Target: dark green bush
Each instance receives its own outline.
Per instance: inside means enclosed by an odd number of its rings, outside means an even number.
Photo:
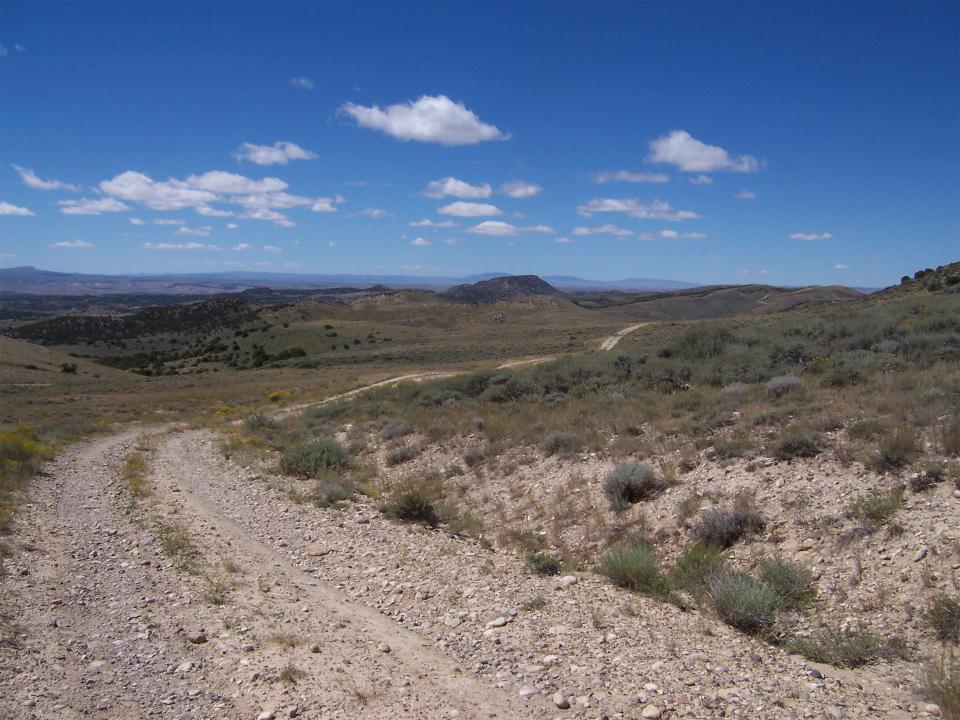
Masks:
[[[717,547],[698,543],[684,551],[675,561],[668,574],[669,585],[676,589],[685,591],[698,600],[706,594],[710,578],[724,567],[725,561],[721,552]]]
[[[813,458],[821,452],[822,446],[817,434],[809,430],[801,428],[789,428],[782,433],[773,450],[774,459],[785,461],[797,458]]]
[[[539,575],[550,576],[559,574],[561,567],[561,563],[559,559],[547,553],[540,552],[536,553],[531,553],[527,558],[527,565],[533,572]]]
[[[739,499],[733,508],[710,508],[702,512],[699,524],[694,527],[693,533],[697,540],[703,544],[723,548],[729,547],[746,535],[758,532],[765,527],[765,521],[753,503],[745,499]]]
[[[540,449],[548,456],[557,455],[562,458],[569,458],[581,449],[582,443],[580,437],[574,433],[568,432],[552,432],[546,436],[540,444]]]
[[[388,451],[385,457],[386,466],[394,466],[408,462],[413,459],[418,455],[418,450],[412,446],[404,445]]]
[[[613,509],[617,511],[621,511],[638,502],[653,499],[668,486],[662,479],[658,478],[653,468],[645,463],[633,462],[619,464],[605,476],[603,483],[603,490]]]
[[[761,562],[758,567],[758,574],[761,580],[777,594],[783,607],[794,608],[800,607],[810,601],[815,595],[811,571],[799,564],[791,561],[776,558],[771,558]]]
[[[305,444],[283,450],[279,467],[284,474],[306,477],[316,477],[326,471],[345,468],[348,461],[348,453],[334,438],[322,437]]]
[[[960,644],[960,602],[944,593],[938,593],[930,602],[924,618],[926,625],[933,630],[940,641],[946,643]]]
[[[878,450],[873,457],[873,465],[880,471],[898,470],[909,463],[918,450],[918,440],[916,432],[913,428],[901,424],[892,432],[882,438]]]
[[[609,549],[600,557],[600,570],[617,586],[656,597],[666,597],[669,592],[668,584],[660,571],[658,563],[651,549],[642,541],[630,540]]]
[[[337,507],[344,501],[351,499],[354,494],[354,489],[349,483],[340,481],[330,480],[326,480],[318,483],[311,493],[310,499],[319,507]]]
[[[781,605],[780,597],[768,586],[746,573],[721,570],[712,575],[707,583],[706,596],[710,604],[721,620],[743,632],[754,635],[762,633],[773,627],[777,612]]]
[[[439,523],[439,516],[430,494],[426,488],[420,487],[408,487],[398,491],[382,506],[381,511],[388,517],[406,522],[423,524],[435,528]]]
[[[866,522],[881,524],[889,520],[902,504],[902,492],[898,490],[888,491],[889,492],[876,491],[860,496],[851,502],[846,511],[848,517]]]

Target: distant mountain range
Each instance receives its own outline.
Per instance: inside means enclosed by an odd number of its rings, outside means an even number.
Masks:
[[[54,295],[96,295],[141,293],[187,295],[215,294],[238,291],[255,287],[267,287],[275,289],[297,289],[347,286],[361,288],[380,285],[396,288],[413,288],[442,290],[458,285],[515,275],[510,273],[483,273],[465,277],[341,274],[314,274],[247,272],[109,275],[53,272],[26,266],[0,269],[0,292]],[[653,278],[634,278],[612,281],[599,281],[570,276],[544,276],[543,280],[562,290],[674,290],[695,287],[693,283]]]

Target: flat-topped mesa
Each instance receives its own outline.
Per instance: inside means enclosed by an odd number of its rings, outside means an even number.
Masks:
[[[474,304],[492,304],[504,302],[528,302],[535,298],[563,298],[563,293],[536,275],[521,275],[500,277],[471,284],[464,284],[455,286],[442,293],[441,297],[454,302]]]

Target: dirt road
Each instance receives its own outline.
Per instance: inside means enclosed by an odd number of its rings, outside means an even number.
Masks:
[[[646,325],[648,323],[641,323],[629,326],[619,331],[613,335],[607,338],[600,344],[599,349],[601,351],[610,351],[627,335]]]

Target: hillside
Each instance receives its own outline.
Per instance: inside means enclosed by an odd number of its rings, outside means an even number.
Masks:
[[[642,320],[697,320],[729,317],[737,315],[758,315],[775,313],[797,308],[854,300],[865,296],[861,291],[842,286],[813,286],[801,288],[785,288],[766,285],[731,285],[727,286],[709,286],[664,293],[629,293],[623,292],[579,293],[571,297],[574,303],[588,309],[607,311]]]
[[[439,295],[450,301],[471,304],[484,304],[529,302],[534,298],[560,298],[564,294],[539,277],[534,275],[500,277],[471,284],[458,285]]]

